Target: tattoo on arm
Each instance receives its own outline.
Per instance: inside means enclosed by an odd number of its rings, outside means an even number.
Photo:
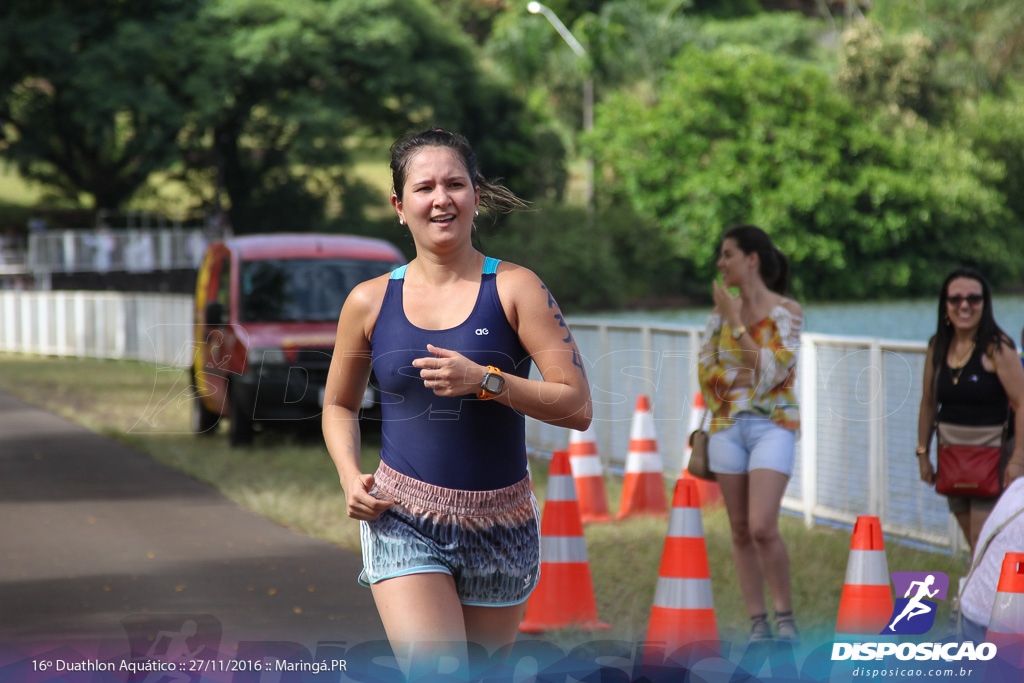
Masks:
[[[585,368],[584,368],[578,349],[574,348],[573,351],[573,364],[579,368],[585,378],[587,377]]]
[[[562,341],[568,344],[573,344],[573,364],[580,369],[585,379],[586,377],[586,371],[584,367],[578,350],[575,346],[573,337],[552,295],[545,285],[540,286],[546,291],[548,299],[548,305],[549,309],[555,309],[554,317],[558,322],[559,326],[565,330],[566,336]]]

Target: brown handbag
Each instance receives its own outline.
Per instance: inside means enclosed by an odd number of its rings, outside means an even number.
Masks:
[[[1001,490],[999,469],[1008,423],[988,426],[971,426],[937,423],[936,430],[938,445],[938,473],[935,492],[946,495],[985,497],[998,496]]]
[[[689,443],[691,451],[686,469],[692,476],[709,481],[716,481],[716,474],[710,470],[708,451],[709,433],[702,428],[707,414],[706,410],[701,420],[701,427],[691,433],[689,437]]]

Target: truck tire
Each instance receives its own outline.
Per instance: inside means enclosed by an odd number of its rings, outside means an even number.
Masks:
[[[229,397],[229,408],[228,412],[229,422],[229,444],[234,447],[245,446],[251,444],[253,439],[253,429],[252,412],[235,392],[230,392]]]
[[[193,373],[191,379],[190,390],[192,395],[191,418],[191,424],[192,430],[196,435],[205,437],[212,436],[216,431],[220,418],[219,414],[207,409],[200,398],[196,380]]]

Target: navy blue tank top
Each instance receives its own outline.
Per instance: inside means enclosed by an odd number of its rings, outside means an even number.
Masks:
[[[478,399],[474,393],[452,398],[438,396],[425,386],[412,360],[430,356],[426,344],[456,351],[480,365],[494,365],[507,375],[529,376],[531,361],[507,319],[498,296],[495,280],[498,260],[486,258],[479,292],[473,311],[462,324],[446,330],[424,330],[413,325],[404,314],[403,302],[404,265],[392,273],[371,339],[373,370],[382,392],[382,460],[396,471],[432,485],[464,490],[492,490],[512,485],[527,476],[524,416],[497,401]]]

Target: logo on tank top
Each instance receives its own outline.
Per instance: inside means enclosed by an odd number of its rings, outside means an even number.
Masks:
[[[474,333],[478,336],[484,336],[489,334],[489,332],[488,328],[477,328]]]

